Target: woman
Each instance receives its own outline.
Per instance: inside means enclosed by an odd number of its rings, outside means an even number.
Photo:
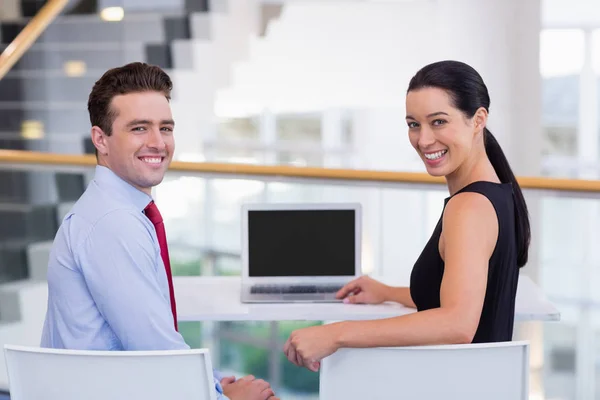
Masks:
[[[347,303],[377,304],[386,301],[394,301],[409,307],[416,307],[418,312],[388,319],[365,321],[349,321],[307,328],[293,332],[283,348],[287,358],[295,364],[317,371],[321,360],[342,347],[371,347],[470,343],[510,341],[512,337],[518,270],[527,262],[530,239],[530,228],[526,204],[520,188],[501,148],[486,126],[490,101],[487,89],[480,75],[468,65],[454,61],[443,61],[426,66],[411,79],[406,98],[407,122],[410,142],[422,159],[430,176],[445,176],[450,195],[445,201],[442,215],[430,239],[413,267],[409,288],[388,286],[366,277],[353,280],[336,294]]]

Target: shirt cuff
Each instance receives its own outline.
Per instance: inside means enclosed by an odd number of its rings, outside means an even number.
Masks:
[[[215,389],[217,393],[217,400],[229,400],[223,393],[223,389],[219,381],[223,378],[221,373],[217,370],[213,370],[213,374],[215,386]]]

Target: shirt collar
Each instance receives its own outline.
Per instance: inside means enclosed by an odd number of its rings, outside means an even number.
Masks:
[[[132,203],[135,207],[141,211],[153,200],[152,197],[136,188],[121,178],[110,169],[104,166],[97,165],[95,171],[95,175],[94,179],[101,188],[109,188],[112,192],[111,194],[115,197],[125,202]]]

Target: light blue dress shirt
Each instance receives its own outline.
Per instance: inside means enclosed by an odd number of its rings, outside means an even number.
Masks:
[[[106,167],[97,165],[94,178],[84,193],[64,219],[56,235],[50,255],[48,269],[48,307],[40,347],[67,349],[98,350],[167,350],[190,349],[182,337],[175,329],[170,303],[168,282],[154,226],[142,211],[153,199],[123,180]],[[213,371],[218,400],[228,399],[222,393],[219,371]]]

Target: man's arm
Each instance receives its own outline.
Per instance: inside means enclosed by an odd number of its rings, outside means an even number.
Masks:
[[[151,233],[146,228],[141,216],[126,210],[118,210],[110,213],[97,222],[75,252],[90,292],[100,312],[118,338],[124,350],[166,350],[189,349],[182,336],[175,330],[169,298],[164,296],[161,290],[158,277],[162,265],[157,265],[157,256]],[[218,396],[222,393],[219,371],[214,371],[215,384]]]
[[[175,331],[169,300],[164,296],[159,283],[156,250],[151,235],[141,219],[143,214],[137,215],[127,210],[116,210],[102,217],[92,228],[75,253],[91,294],[100,312],[120,341],[124,350],[164,350],[189,348],[179,333]]]

